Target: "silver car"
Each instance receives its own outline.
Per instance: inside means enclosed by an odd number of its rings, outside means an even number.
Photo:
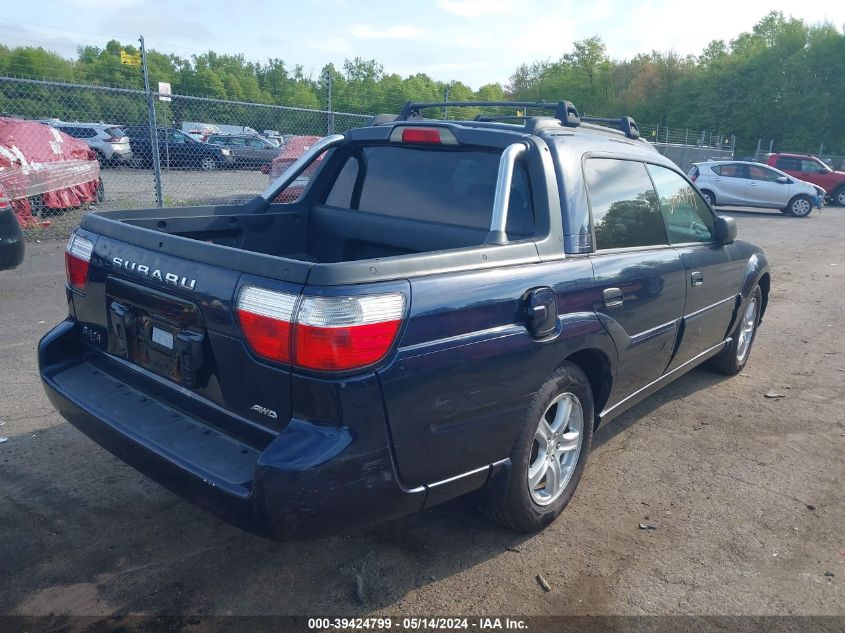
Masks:
[[[797,217],[808,217],[814,208],[821,208],[826,193],[822,188],[807,182],[799,180],[777,169],[754,162],[738,161],[708,161],[694,164],[688,175],[711,206],[735,205],[740,206],[777,209],[784,213]]]
[[[101,165],[110,164],[128,164],[133,159],[133,154],[128,137],[120,127],[111,124],[68,122],[51,122],[51,126],[71,136],[87,143],[95,153]]]

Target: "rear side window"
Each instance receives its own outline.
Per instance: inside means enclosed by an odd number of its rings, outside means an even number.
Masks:
[[[627,248],[643,246],[664,245],[668,243],[658,200],[645,166],[639,162],[614,159],[593,158],[586,161],[584,171],[595,231],[597,249]]]
[[[692,186],[679,175],[669,169],[649,164],[648,169],[655,187],[670,240],[673,244],[693,242],[711,242],[715,235],[715,220],[713,214]]]
[[[358,154],[347,159],[326,199],[328,205],[397,217],[482,229],[490,228],[500,153],[466,150],[450,150],[393,146],[362,147]],[[528,174],[520,163],[515,168],[510,197],[507,231],[510,236],[521,237],[533,235],[535,230],[534,213]]]
[[[776,162],[775,166],[779,169],[784,170],[801,171],[801,159],[794,157],[779,157]]]
[[[747,178],[744,165],[732,164],[724,164],[720,165],[712,166],[711,169],[715,174],[723,177],[738,178]]]

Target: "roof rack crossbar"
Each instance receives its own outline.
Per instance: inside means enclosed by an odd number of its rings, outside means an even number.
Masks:
[[[637,125],[633,118],[629,116],[619,118],[595,117],[582,115],[580,119],[584,122],[607,123],[614,124],[629,138],[635,140],[640,139],[640,133]]]
[[[576,127],[580,124],[581,120],[577,110],[571,102],[563,100],[558,102],[493,101],[472,101],[410,102],[406,103],[396,121],[402,121],[420,117],[421,110],[429,108],[462,107],[511,107],[553,110],[557,119],[564,125],[568,127]]]

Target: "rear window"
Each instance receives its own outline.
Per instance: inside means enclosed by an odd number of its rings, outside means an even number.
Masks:
[[[411,219],[482,229],[490,227],[500,157],[500,153],[466,150],[421,149],[404,146],[375,146],[361,148],[358,153],[347,159],[325,201],[327,205]],[[535,234],[534,212],[528,175],[525,167],[518,163],[515,169],[510,195],[507,232],[513,236],[527,236]]]
[[[111,137],[122,137],[126,136],[124,130],[118,127],[110,127],[103,130],[107,135]]]

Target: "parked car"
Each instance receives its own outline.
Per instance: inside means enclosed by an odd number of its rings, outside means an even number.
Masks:
[[[240,167],[257,169],[269,163],[280,154],[280,148],[260,136],[254,135],[237,135],[213,134],[206,137],[205,143],[216,145],[230,149],[234,158],[236,166]]]
[[[808,217],[814,208],[821,208],[826,191],[815,185],[799,180],[771,167],[757,163],[737,161],[708,161],[694,164],[688,174],[710,206],[734,205],[761,208],[773,208],[796,217]]]
[[[262,166],[261,171],[269,174],[269,179],[271,184],[281,176],[287,169],[316,143],[320,140],[319,136],[302,135],[288,137],[279,154],[266,166]],[[275,202],[291,202],[297,199],[303,192],[311,176],[319,165],[322,159],[322,155],[307,169],[301,173],[295,181],[281,192]]]
[[[0,271],[15,268],[23,261],[25,250],[25,244],[23,234],[10,200],[3,186],[0,184]]]
[[[51,123],[51,126],[73,137],[81,140],[88,144],[94,152],[101,165],[126,165],[132,161],[133,155],[129,140],[125,133],[120,127],[111,124],[68,122]]]
[[[66,419],[114,454],[162,484],[241,527],[279,538],[311,537],[412,513],[471,492],[486,516],[525,533],[546,527],[569,502],[585,468],[594,430],[704,361],[723,374],[735,375],[746,365],[771,290],[768,264],[761,248],[737,239],[734,219],[716,215],[676,165],[643,139],[628,116],[613,129],[583,121],[572,104],[490,103],[491,107],[554,109],[555,115],[510,122],[427,120],[418,113],[460,103],[408,104],[390,121],[314,141],[297,164],[256,199],[207,211],[175,208],[88,213],[67,244],[69,316],[39,343],[40,374],[50,401]],[[296,202],[274,204],[281,192],[324,157]],[[109,483],[93,478],[76,486],[101,487]]]
[[[234,158],[230,149],[204,143],[193,138],[187,134],[172,128],[159,128],[157,132],[158,140],[159,157],[162,168],[169,169],[200,169],[204,171],[211,171],[221,168],[226,168],[234,166]],[[124,126],[132,145],[137,163],[148,168],[153,165],[152,143],[148,126]]]
[[[830,201],[839,206],[845,206],[845,171],[838,171],[834,170],[817,157],[805,154],[781,153],[774,153],[767,156],[767,164],[780,170],[793,177],[813,184],[825,190]]]
[[[284,143],[284,138],[282,134],[277,130],[262,130],[261,136],[266,139],[275,144],[276,146],[281,147]]]

